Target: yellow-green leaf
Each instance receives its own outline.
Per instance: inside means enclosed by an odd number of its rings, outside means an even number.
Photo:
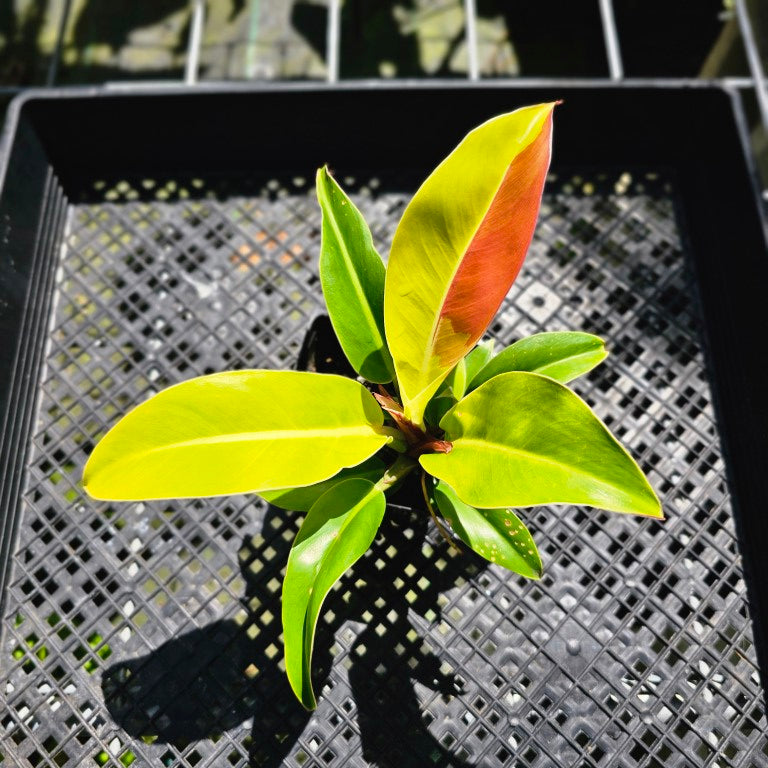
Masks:
[[[486,559],[528,578],[539,579],[542,573],[542,565],[537,548],[529,531],[519,518],[510,509],[477,509],[461,501],[451,487],[441,479],[436,485],[434,491],[435,500],[441,513],[449,523],[455,534],[474,551]]]
[[[384,514],[386,503],[384,494],[368,480],[357,478],[345,480],[335,485],[318,499],[309,511],[293,544],[288,560],[282,594],[282,615],[286,670],[291,687],[304,708],[315,709],[316,701],[311,682],[311,659],[316,625],[324,599],[334,584],[352,564],[362,556],[372,543]]]
[[[385,342],[383,307],[384,297],[385,267],[373,244],[370,231],[362,215],[324,166],[317,173],[316,183],[317,195],[322,211],[322,237],[319,267],[322,287],[330,318],[340,344],[353,368],[368,381],[382,383],[391,382],[394,372],[393,363]]]
[[[386,335],[395,365],[407,418],[421,425],[425,407],[447,374],[483,334],[518,273],[532,238],[551,152],[551,129],[553,104],[541,104],[496,117],[470,132],[420,187],[404,213],[393,240],[385,286],[385,321]]]
[[[96,499],[131,500],[212,496],[278,489],[312,484],[329,478],[343,468],[359,464],[393,439],[383,424],[383,413],[372,396],[359,382],[340,376],[289,371],[243,370],[195,378],[162,391],[131,411],[107,433],[94,449],[86,465],[83,480],[86,491]]]
[[[471,380],[468,389],[471,391],[498,374],[513,371],[526,371],[548,376],[561,382],[566,383],[590,371],[607,357],[604,340],[591,334],[580,332],[547,332],[532,335],[517,341],[502,351],[477,372]]]
[[[426,471],[449,484],[466,504],[482,508],[519,507],[555,503],[586,504],[612,511],[662,517],[659,500],[637,464],[584,402],[567,387],[550,378],[526,372],[511,372],[496,376],[468,395],[445,415],[440,424],[454,448],[447,454],[424,454],[419,460]]]

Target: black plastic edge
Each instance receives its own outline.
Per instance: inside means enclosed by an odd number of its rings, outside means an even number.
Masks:
[[[2,378],[2,394],[7,406],[0,411],[0,444],[3,448],[0,463],[0,614],[3,613],[7,596],[6,586],[20,518],[21,496],[27,471],[26,458],[31,448],[30,440],[40,397],[39,382],[44,362],[45,332],[48,327],[55,280],[55,259],[60,246],[66,207],[62,189],[49,168],[46,178],[37,230],[38,234],[29,265],[28,283],[15,336],[5,337],[8,343],[15,342],[8,375]],[[11,349],[2,349],[4,358]]]
[[[768,708],[768,573],[765,556],[768,545],[768,518],[764,512],[767,500],[764,477],[768,453],[768,388],[760,346],[760,331],[766,325],[765,298],[768,287],[768,253],[757,172],[751,153],[738,94],[727,88],[721,89],[730,102],[730,112],[723,114],[729,121],[729,141],[716,148],[724,152],[718,163],[723,170],[713,178],[711,166],[702,162],[697,169],[689,168],[683,178],[682,206],[678,211],[686,250],[692,254],[691,263],[696,279],[696,290],[702,308],[707,369],[711,378],[714,404],[723,449],[737,535],[742,558],[759,665],[762,672],[764,704]],[[722,214],[731,207],[747,214],[737,227]],[[724,182],[719,194],[702,194],[702,190],[714,189],[714,178]],[[694,208],[688,202],[693,196],[698,202]]]

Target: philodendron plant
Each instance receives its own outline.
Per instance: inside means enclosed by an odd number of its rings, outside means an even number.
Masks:
[[[278,506],[306,514],[288,558],[281,597],[286,671],[295,694],[308,710],[317,706],[310,678],[315,627],[324,599],[336,581],[370,547],[385,513],[387,493],[412,472],[420,473],[425,507],[444,536],[452,534],[488,560],[530,578],[539,578],[543,567],[530,532],[510,508],[556,503],[583,504],[617,512],[662,517],[659,501],[637,464],[592,411],[566,384],[596,366],[607,356],[602,340],[590,334],[570,332],[542,333],[521,340],[494,355],[493,341],[480,341],[520,269],[533,234],[550,157],[553,103],[527,107],[495,118],[472,130],[417,190],[396,229],[386,269],[362,216],[325,167],[317,172],[317,193],[322,211],[321,282],[333,328],[359,379],[310,372],[243,370],[206,375],[170,387],[133,409],[99,441],[86,466],[82,483],[92,497],[110,500],[139,500],[255,493]]]

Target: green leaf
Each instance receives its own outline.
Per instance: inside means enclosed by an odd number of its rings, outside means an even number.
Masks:
[[[456,363],[469,352],[484,333],[518,273],[533,235],[550,158],[553,103],[525,107],[492,119],[471,131],[420,187],[405,210],[394,236],[387,269],[384,304],[386,336],[395,366],[406,417],[421,427],[427,404]]]
[[[451,487],[441,479],[436,485],[434,492],[435,501],[442,515],[450,524],[455,534],[476,553],[489,560],[528,578],[539,579],[542,574],[542,565],[539,554],[532,537],[527,528],[510,509],[477,509],[462,502]]]
[[[426,425],[434,429],[440,422],[445,415],[457,402],[453,396],[449,395],[436,395],[430,400],[425,411],[424,418]]]
[[[470,381],[469,392],[493,377],[511,371],[525,371],[547,376],[561,382],[566,383],[588,372],[607,357],[604,341],[597,336],[580,332],[550,332],[536,334],[520,340],[503,350],[477,373]]]
[[[461,358],[446,379],[441,391],[443,394],[450,396],[456,401],[460,400],[464,396],[467,383],[467,378],[466,363],[464,358]]]
[[[495,343],[493,339],[489,339],[478,344],[468,354],[464,359],[466,368],[466,378],[468,387],[475,377],[492,359]]]
[[[454,446],[449,454],[423,454],[419,460],[426,471],[449,484],[464,503],[481,508],[519,507],[555,503],[586,504],[612,511],[662,517],[659,500],[636,463],[583,401],[565,386],[547,377],[525,372],[510,372],[496,376],[465,397],[442,419],[440,426]]]
[[[447,378],[437,394],[430,400],[425,411],[424,418],[427,425],[437,426],[443,417],[466,393],[468,383],[491,358],[494,344],[492,339],[478,345],[463,358],[459,361]]]
[[[343,480],[354,478],[365,478],[375,483],[383,477],[385,472],[385,464],[376,457],[372,457],[356,467],[344,469],[329,479],[312,485],[296,488],[292,488],[263,492],[259,494],[269,503],[286,510],[304,512],[308,511],[321,495]]]
[[[315,709],[316,702],[311,682],[311,659],[316,625],[323,601],[333,585],[353,563],[365,553],[373,541],[384,514],[386,504],[384,494],[368,480],[358,478],[345,480],[335,485],[318,499],[308,513],[295,540],[288,559],[282,594],[282,614],[286,670],[291,687],[304,708]]]
[[[362,215],[325,168],[318,169],[316,181],[317,195],[322,211],[322,241],[319,267],[322,287],[332,325],[346,356],[355,370],[369,382],[386,383],[394,378],[394,365],[385,343],[383,306],[384,298],[385,267],[373,244],[370,231]]]
[[[127,414],[95,447],[85,467],[83,481],[86,491],[95,498],[113,500],[132,500],[211,496],[278,489],[313,484],[331,477],[345,467],[356,466],[392,440],[391,430],[383,427],[383,414],[372,395],[357,381],[339,376],[289,371],[243,370],[195,378],[162,391]]]
[[[446,379],[439,391],[428,403],[424,413],[424,420],[427,425],[436,426],[447,412],[464,396],[467,382],[466,359],[462,358],[456,365]]]

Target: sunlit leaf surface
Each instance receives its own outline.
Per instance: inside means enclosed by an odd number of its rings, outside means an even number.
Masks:
[[[517,275],[533,235],[551,152],[552,103],[523,108],[495,118],[472,130],[426,180],[407,207],[393,239],[385,287],[385,329],[401,388],[406,416],[419,424],[427,403],[451,369],[480,339]]]
[[[639,467],[587,405],[567,387],[547,377],[524,372],[512,372],[496,376],[471,393],[446,414],[441,423],[446,439],[453,443],[453,450],[446,454],[426,454],[420,457],[421,464],[432,475],[448,483],[464,503],[481,508],[518,507],[552,503],[586,504],[607,510],[662,517],[659,501]]]
[[[384,295],[385,267],[374,247],[369,229],[362,215],[324,167],[317,172],[317,195],[322,211],[322,237],[319,267],[323,291],[330,318],[342,348],[354,369],[369,382],[385,383],[392,380],[394,368],[385,340],[383,307]]]
[[[373,540],[383,517],[386,505],[384,493],[367,480],[358,478],[346,480],[334,486],[317,500],[308,513],[295,540],[289,555],[282,595],[282,614],[286,670],[292,689],[305,708],[314,710],[316,701],[311,682],[311,659],[316,625],[324,599],[333,585],[354,562],[366,552]]]
[[[212,496],[308,485],[329,478],[343,468],[359,464],[393,439],[383,430],[383,413],[372,396],[360,383],[346,377],[289,371],[246,370],[214,374],[192,379],[162,391],[131,411],[107,433],[94,449],[85,467],[83,483],[90,496],[103,499],[124,500]]]
[[[561,382],[566,383],[590,371],[607,357],[604,341],[595,335],[579,332],[548,332],[536,334],[522,339],[503,350],[474,375],[470,382],[468,389],[474,389],[494,376],[511,371],[526,371],[548,376]]]
[[[450,524],[455,534],[475,552],[490,561],[526,577],[537,579],[541,577],[542,566],[539,554],[530,532],[518,517],[510,509],[477,509],[461,501],[451,487],[441,479],[434,489],[435,500],[441,513]]]

